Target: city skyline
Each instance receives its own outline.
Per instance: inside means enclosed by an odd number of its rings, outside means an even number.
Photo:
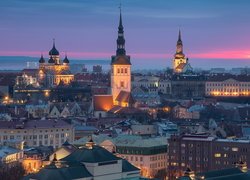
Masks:
[[[171,0],[167,2],[160,0],[155,3],[140,0],[136,1],[125,0],[120,2],[122,3],[123,19],[125,27],[126,48],[128,53],[132,58],[132,62],[136,60],[135,64],[145,63],[151,65],[153,60],[158,66],[163,64],[170,65],[174,54],[179,29],[181,29],[183,36],[184,52],[194,66],[198,63],[199,67],[206,65],[209,59],[218,64],[222,64],[227,61],[230,67],[239,64],[239,66],[245,66],[249,65],[248,59],[250,59],[249,43],[246,38],[250,28],[250,26],[246,23],[249,16],[247,12],[247,6],[249,2],[242,0],[239,2],[228,2],[224,0],[216,1],[206,1],[200,2],[193,0],[187,2],[183,1],[176,2]],[[1,47],[0,56],[40,56],[41,52],[46,55],[52,43],[52,39],[56,38],[56,45],[63,56],[65,50],[71,59],[109,59],[115,50],[115,43],[119,10],[118,8],[120,1],[111,0],[105,1],[75,1],[71,2],[63,1],[58,2],[52,1],[35,2],[27,0],[21,2],[12,0],[7,2],[1,2],[1,15],[2,27],[0,30],[5,46]],[[233,60],[240,59],[241,61]]]

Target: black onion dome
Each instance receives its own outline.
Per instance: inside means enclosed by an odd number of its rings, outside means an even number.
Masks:
[[[50,60],[49,58],[48,63],[54,63],[54,61],[52,57],[50,57]]]
[[[50,56],[55,55],[59,55],[59,51],[56,49],[55,44],[55,40],[53,43],[53,47],[52,48],[49,52],[49,54]]]
[[[66,55],[63,61],[63,63],[69,63],[69,61],[67,57],[67,55]]]
[[[45,63],[45,58],[44,60],[43,55],[41,55],[41,57],[39,61],[39,63]]]

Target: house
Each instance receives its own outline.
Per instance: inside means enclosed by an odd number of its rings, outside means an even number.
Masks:
[[[128,162],[127,160],[117,157],[112,153],[108,151],[100,146],[96,145],[91,139],[83,146],[82,146],[67,156],[60,160],[57,159],[57,155],[55,153],[53,161],[52,160],[51,164],[42,169],[37,173],[31,174],[24,177],[24,180],[33,180],[37,179],[38,180],[59,179],[63,180],[64,179],[72,179],[91,180],[93,179],[98,180],[107,179],[111,180],[126,179],[131,179],[140,180],[140,170]]]

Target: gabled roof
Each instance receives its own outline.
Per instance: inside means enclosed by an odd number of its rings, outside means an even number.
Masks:
[[[83,164],[76,162],[65,162],[61,163],[58,165],[53,162],[52,163],[39,171],[38,173],[29,175],[25,177],[24,176],[24,180],[32,179],[47,180],[58,180],[56,179],[64,180],[77,179],[89,177],[93,177]]]
[[[76,161],[78,162],[95,163],[111,161],[118,160],[120,159],[105,149],[99,146],[94,145],[92,148],[93,149],[90,149],[86,147],[85,146],[78,149],[68,156],[62,159],[62,161],[68,161],[72,162]]]
[[[133,107],[128,107],[114,106],[113,108],[109,110],[109,112],[119,114],[128,114],[126,115],[131,114],[140,114],[144,113],[144,112],[137,108]]]
[[[180,63],[176,68],[177,69],[184,69],[184,67],[188,64],[184,63]]]
[[[136,171],[140,171],[140,169],[138,169],[138,168],[134,166],[126,160],[124,159],[122,159],[122,172],[127,172]]]
[[[133,98],[131,93],[126,91],[120,91],[119,95],[117,96],[116,101],[121,102],[125,102],[131,104],[135,103],[134,99]]]
[[[111,95],[94,95],[93,98],[93,105],[94,111],[109,111],[113,106],[113,96]]]
[[[112,60],[111,65],[131,65],[130,58],[130,56],[124,55],[120,55],[116,56],[112,56]]]

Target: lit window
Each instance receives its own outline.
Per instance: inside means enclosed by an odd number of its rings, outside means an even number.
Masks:
[[[221,154],[220,153],[216,153],[215,155],[214,153],[214,157],[221,157]]]
[[[232,150],[233,151],[238,151],[238,148],[237,147],[233,147]]]

